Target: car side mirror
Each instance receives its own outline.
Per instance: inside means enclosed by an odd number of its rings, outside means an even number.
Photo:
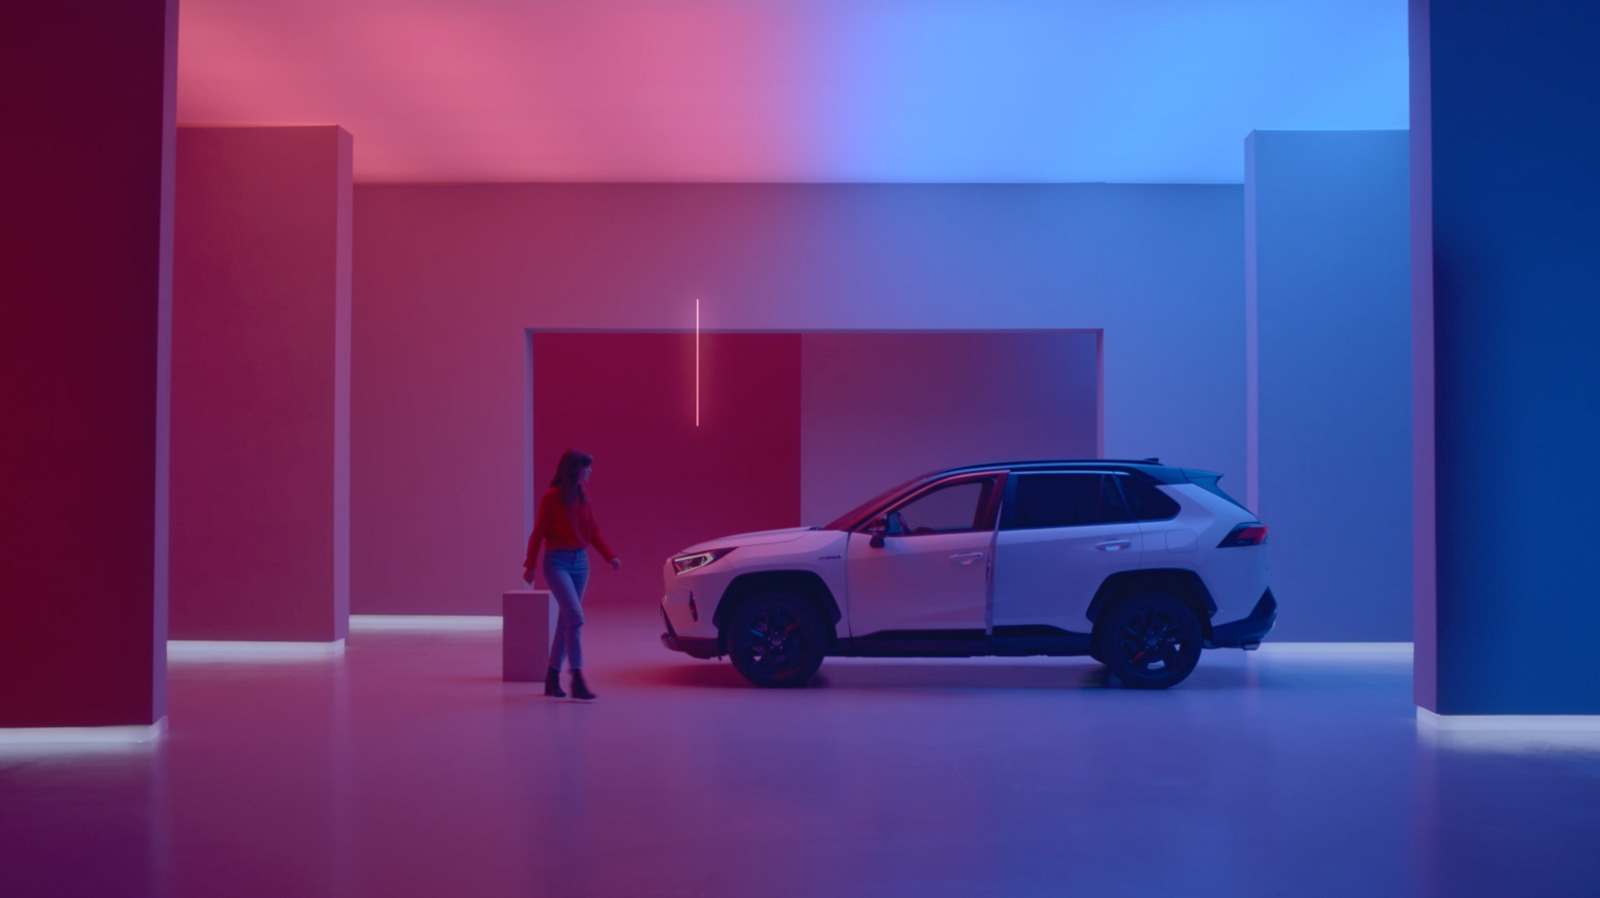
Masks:
[[[874,548],[884,548],[886,536],[897,536],[904,535],[906,531],[903,519],[899,512],[891,512],[882,519],[873,521],[869,526],[868,530],[872,535],[869,545]]]
[[[869,543],[870,547],[875,548],[883,548],[885,544],[886,524],[883,518],[879,518],[872,521],[868,524],[867,531],[871,537]]]

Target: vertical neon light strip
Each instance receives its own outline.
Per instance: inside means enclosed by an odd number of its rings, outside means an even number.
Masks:
[[[700,301],[697,297],[695,309],[695,427],[700,426]]]

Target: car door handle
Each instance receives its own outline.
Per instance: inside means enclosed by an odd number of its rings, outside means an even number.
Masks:
[[[985,557],[985,553],[981,552],[955,553],[948,557],[957,564],[962,565],[969,565]]]
[[[1112,552],[1119,551],[1123,549],[1131,548],[1132,544],[1131,540],[1121,539],[1123,540],[1109,540],[1096,543],[1096,548],[1108,552]]]

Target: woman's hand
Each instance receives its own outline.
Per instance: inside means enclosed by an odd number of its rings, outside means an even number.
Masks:
[[[609,562],[613,570],[620,570],[622,566],[620,558],[613,557]]]
[[[533,567],[526,567],[523,576],[524,582],[530,586],[534,583],[535,572]]]

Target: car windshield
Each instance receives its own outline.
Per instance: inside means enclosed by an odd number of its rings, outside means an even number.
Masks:
[[[932,474],[924,474],[901,483],[876,495],[820,528],[826,530],[847,530],[875,508],[920,482],[927,479]]]

